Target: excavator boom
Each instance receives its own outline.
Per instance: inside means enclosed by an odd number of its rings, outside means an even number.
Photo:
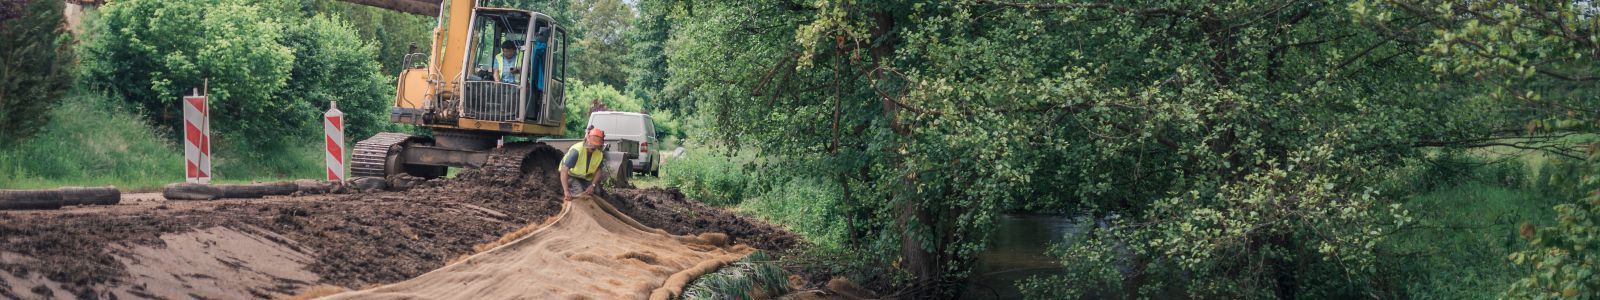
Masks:
[[[443,0],[340,0],[351,3],[386,9],[411,14],[427,16],[438,16],[440,6]]]

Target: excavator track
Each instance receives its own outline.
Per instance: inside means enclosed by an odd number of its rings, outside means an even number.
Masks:
[[[403,133],[382,132],[357,143],[351,156],[351,172],[354,177],[385,177],[389,174],[386,166],[393,155],[397,155],[401,147],[395,147],[414,137]]]
[[[553,171],[561,153],[555,149],[543,143],[531,142],[517,142],[508,144],[490,151],[487,160],[482,168],[494,178],[521,178],[525,175],[538,172],[548,173]]]

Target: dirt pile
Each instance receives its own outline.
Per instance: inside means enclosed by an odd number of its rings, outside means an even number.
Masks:
[[[647,226],[664,230],[670,233],[679,235],[718,232],[724,233],[733,238],[732,242],[747,244],[755,248],[778,254],[799,245],[804,240],[800,236],[776,226],[745,216],[707,205],[688,198],[676,188],[651,188],[647,189],[618,189],[610,192],[605,199],[613,206]]]
[[[227,199],[201,202],[148,200],[126,201],[121,205],[67,208],[53,211],[0,211],[0,274],[0,299],[15,298],[98,298],[158,295],[151,287],[166,286],[192,293],[196,284],[227,284],[231,280],[243,280],[233,288],[213,293],[162,297],[257,298],[320,284],[357,288],[401,281],[441,267],[450,259],[474,252],[472,246],[493,241],[501,235],[552,216],[562,208],[555,175],[539,174],[520,179],[469,170],[452,179],[417,182],[409,191],[332,195],[311,195],[243,200]],[[799,237],[780,229],[689,200],[673,190],[610,190],[606,200],[644,224],[675,234],[727,232],[734,241],[778,253],[799,242]],[[282,260],[277,265],[295,265],[315,276],[313,281],[290,272],[259,270],[248,258],[220,259],[227,268],[187,269],[194,263],[173,263],[142,269],[136,263],[144,253],[159,253],[192,262],[208,257],[227,257],[226,253],[205,247],[185,247],[171,239],[205,236],[198,241],[219,245],[260,240],[268,241],[254,247],[275,248],[278,253],[301,253],[304,257]],[[229,279],[228,272],[276,274],[273,278]],[[218,230],[242,232],[246,234],[206,234]]]

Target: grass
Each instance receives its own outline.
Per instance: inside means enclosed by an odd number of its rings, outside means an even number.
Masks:
[[[787,280],[788,273],[777,264],[775,260],[763,252],[757,251],[713,273],[698,277],[686,287],[683,294],[677,299],[771,299],[789,292],[793,289]]]
[[[0,189],[54,188],[64,186],[93,186],[114,185],[126,192],[156,191],[165,184],[183,181],[184,163],[179,142],[175,140],[176,135],[148,124],[112,98],[88,92],[72,92],[59,106],[51,110],[51,120],[39,135],[15,145],[7,145],[0,150]],[[214,150],[214,183],[240,183],[322,177],[322,142],[286,142],[273,145],[244,146],[242,142],[218,141]]]
[[[690,197],[711,205],[720,206],[736,206],[745,199],[755,196],[752,187],[754,180],[753,171],[745,166],[756,158],[750,154],[731,156],[721,155],[710,149],[696,149],[687,152],[683,157],[675,158],[662,165],[661,173],[664,184],[677,187]]]
[[[1397,232],[1384,245],[1387,253],[1380,264],[1394,267],[1397,287],[1412,299],[1490,299],[1498,297],[1509,285],[1525,274],[1507,259],[1507,255],[1524,248],[1527,242],[1518,236],[1518,228],[1525,223],[1539,225],[1553,219],[1554,211],[1550,208],[1560,200],[1529,185],[1502,178],[1525,178],[1527,173],[1516,172],[1510,175],[1476,176],[1503,180],[1467,180],[1404,197],[1405,208],[1415,217],[1416,222]],[[1522,167],[1542,160],[1524,158],[1512,163],[1512,167]]]
[[[105,96],[83,93],[73,93],[50,112],[51,120],[39,135],[0,151],[0,188],[50,188],[72,185],[88,186],[111,185],[134,190],[152,189],[169,182],[182,180],[183,160],[175,142],[160,137],[165,136],[132,114],[120,113],[121,109]]]

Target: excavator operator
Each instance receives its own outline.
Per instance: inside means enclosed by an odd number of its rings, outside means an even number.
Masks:
[[[507,40],[501,44],[501,55],[495,57],[494,63],[495,71],[499,81],[504,83],[515,84],[519,82],[518,78],[521,73],[521,68],[519,67],[521,53],[518,49],[517,41]]]
[[[590,127],[583,143],[574,144],[565,154],[559,166],[559,176],[563,189],[564,201],[569,200],[576,194],[580,196],[593,196],[600,181],[601,169],[605,159],[604,144],[605,133],[601,129]]]

